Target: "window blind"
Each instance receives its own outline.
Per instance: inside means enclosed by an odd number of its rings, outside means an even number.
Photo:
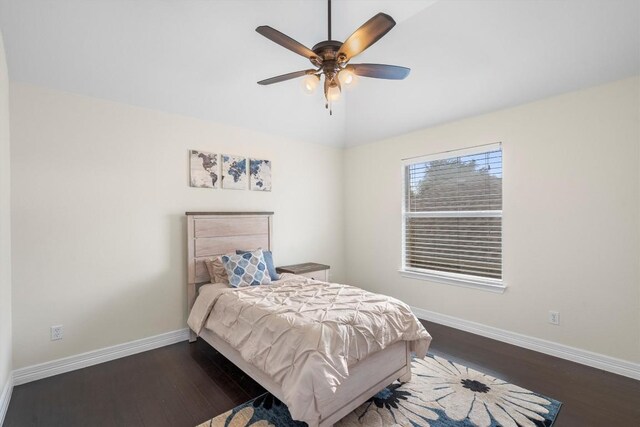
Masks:
[[[491,279],[502,279],[502,151],[499,145],[485,146],[459,153],[451,152],[436,156],[405,161],[404,228],[404,270],[444,273],[450,275],[474,276]]]

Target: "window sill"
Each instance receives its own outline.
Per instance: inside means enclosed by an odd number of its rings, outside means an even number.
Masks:
[[[441,274],[422,271],[408,270],[402,269],[398,271],[402,277],[428,281],[464,287],[478,289],[495,293],[504,293],[506,286],[501,280],[476,278],[477,277],[460,277],[457,275]]]

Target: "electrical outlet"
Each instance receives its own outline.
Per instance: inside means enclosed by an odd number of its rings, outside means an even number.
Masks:
[[[559,325],[560,321],[560,313],[556,311],[549,311],[549,323],[550,323],[554,325]]]
[[[63,325],[57,325],[55,326],[51,326],[50,330],[51,336],[51,341],[57,340],[61,340],[63,337]]]

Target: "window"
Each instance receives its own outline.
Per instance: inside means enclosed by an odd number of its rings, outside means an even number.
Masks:
[[[502,281],[502,152],[500,143],[465,150],[453,151],[430,156],[404,160],[403,251],[403,263],[401,273],[406,276],[417,278],[433,279],[460,285],[478,287],[499,292],[505,291]]]

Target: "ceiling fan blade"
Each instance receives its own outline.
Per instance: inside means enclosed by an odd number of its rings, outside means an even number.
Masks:
[[[346,68],[355,74],[360,76],[383,79],[401,80],[407,77],[410,72],[410,68],[392,65],[380,64],[349,64]]]
[[[345,56],[347,61],[362,52],[381,38],[394,27],[396,23],[391,16],[383,13],[378,13],[360,27],[351,35],[347,39],[342,45],[339,51],[339,55],[342,54]]]
[[[260,26],[256,28],[257,32],[265,37],[278,44],[296,53],[309,59],[313,58],[317,58],[317,56],[313,51],[292,38],[269,26]]]
[[[303,70],[285,74],[266,79],[258,82],[258,84],[263,85],[268,85],[281,82],[292,79],[304,76],[308,74],[314,73],[317,71],[314,69],[309,69],[307,70]]]

